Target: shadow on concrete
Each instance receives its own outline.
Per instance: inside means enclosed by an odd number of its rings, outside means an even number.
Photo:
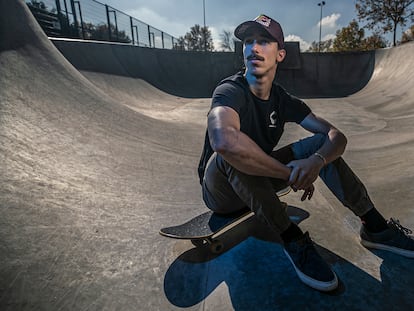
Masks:
[[[344,258],[317,244],[318,251],[332,266],[339,278],[339,287],[333,292],[325,293],[314,290],[301,283],[290,263],[285,256],[279,235],[270,231],[254,218],[227,232],[223,239],[226,243],[225,252],[219,255],[210,254],[207,247],[193,248],[184,252],[175,259],[166,272],[164,280],[164,288],[165,294],[170,303],[177,307],[188,308],[203,302],[210,308],[224,306],[220,298],[228,296],[234,310],[360,310],[395,310],[396,302],[406,310],[410,309],[414,300],[407,292],[407,288],[411,288],[414,269],[409,259],[402,259],[398,256],[384,252],[374,252],[377,256],[383,259],[381,267],[381,280],[377,279]],[[310,215],[300,208],[289,206],[290,218],[294,212],[297,224]],[[219,293],[226,289],[225,295]]]
[[[179,256],[171,265],[166,273],[164,283],[165,294],[170,303],[178,307],[191,307],[207,299],[223,282],[228,289],[228,293],[234,310],[282,310],[288,308],[292,310],[357,310],[364,305],[366,310],[394,310],[397,303],[401,310],[410,310],[414,301],[407,293],[407,288],[412,287],[412,277],[413,269],[408,259],[402,260],[390,254],[386,254],[381,269],[381,280],[378,280],[345,259],[318,245],[318,250],[325,259],[331,263],[340,280],[340,286],[332,293],[322,293],[309,288],[301,283],[287,259],[280,244],[276,243],[263,241],[250,237],[222,255],[215,257],[206,257],[205,261],[193,262],[194,257],[200,258],[205,250],[197,249],[192,249]]]

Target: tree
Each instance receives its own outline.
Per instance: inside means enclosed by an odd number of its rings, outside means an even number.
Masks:
[[[365,38],[362,43],[363,47],[363,50],[373,50],[381,48],[385,48],[388,44],[387,40],[385,40],[379,33],[375,33],[369,37]]]
[[[410,41],[414,41],[414,25],[412,25],[409,29],[404,32],[403,33],[401,43],[406,43]]]
[[[370,36],[365,39],[365,32],[363,28],[360,28],[358,22],[354,20],[352,20],[349,25],[337,31],[335,40],[333,42],[333,51],[337,52],[346,51],[361,51],[377,49],[386,47],[387,43],[385,39],[377,32]]]
[[[107,24],[100,24],[96,25],[91,23],[83,23],[82,33],[83,39],[88,39],[102,41],[107,41],[109,38],[109,29]],[[117,31],[115,25],[110,24],[111,36],[110,41],[126,43],[131,43],[131,40],[125,31]]]
[[[361,51],[377,49],[386,47],[387,43],[385,39],[377,32],[370,36],[365,38],[365,32],[363,28],[360,28],[358,22],[354,20],[352,20],[349,25],[341,29],[336,32],[336,38],[327,40],[321,42],[321,52],[332,52],[355,51]],[[313,41],[307,52],[318,52],[319,46],[318,42]]]
[[[235,39],[233,34],[232,31],[227,30],[223,30],[223,31],[220,35],[221,42],[220,40],[220,45],[224,52],[225,51],[234,51],[234,45]]]
[[[185,40],[183,36],[182,36],[177,39],[177,42],[174,43],[174,45],[173,49],[176,50],[186,50],[187,48],[186,49],[186,44]]]
[[[187,32],[184,37],[178,38],[179,44],[176,45],[176,49],[181,49],[183,48],[187,50],[194,51],[213,51],[214,47],[211,32],[208,27],[202,27],[197,24],[190,28],[190,32]]]
[[[414,21],[414,7],[413,9],[414,0],[387,0],[383,1],[375,0],[356,0],[356,6],[357,14],[360,21],[365,20],[367,23],[366,28],[376,30],[380,29],[385,33],[393,31],[393,46],[396,46],[396,31],[398,24],[403,28],[408,20]]]
[[[336,32],[336,37],[333,43],[333,49],[335,52],[344,51],[355,51],[362,50],[362,45],[363,39],[365,34],[364,29],[360,28],[356,20],[352,20],[348,26],[341,29]]]
[[[308,52],[330,52],[332,51],[333,39],[327,39],[329,40],[321,41],[319,50],[319,42],[313,41],[311,44],[311,45],[307,51]]]

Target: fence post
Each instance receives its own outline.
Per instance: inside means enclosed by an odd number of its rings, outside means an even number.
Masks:
[[[130,24],[131,30],[132,40],[132,44],[135,45],[134,34],[133,20],[131,16],[130,17]]]
[[[71,30],[69,17],[67,4],[66,0],[63,0],[64,6],[65,7],[66,23],[65,28],[62,27],[63,26],[61,22],[61,24],[62,29],[65,29],[65,35],[67,35],[72,36],[72,32]],[[59,2],[61,0],[56,0],[56,2]]]
[[[105,4],[107,18],[108,30],[108,41],[111,41],[111,27],[110,23],[109,10],[108,5]]]
[[[116,38],[119,43],[119,35],[117,21],[117,15],[115,10],[111,10],[114,14],[115,24]]]
[[[136,32],[136,37],[138,47],[140,45],[139,38],[138,27],[139,26],[135,25],[133,26]]]
[[[148,31],[149,46],[150,47],[152,47],[151,40],[151,36],[150,27],[151,26],[147,25]]]
[[[77,19],[75,6],[74,1],[75,0],[70,0],[72,12],[74,20],[75,30],[76,28],[76,37],[79,38],[79,27]]]
[[[64,29],[62,21],[62,16],[60,2],[59,0],[55,0],[57,12],[58,20],[59,18],[60,30],[60,36],[62,36],[63,29]]]
[[[86,39],[85,38],[84,24],[83,21],[82,12],[81,8],[80,1],[74,1],[78,6],[79,13],[81,25],[82,37],[82,39]]]

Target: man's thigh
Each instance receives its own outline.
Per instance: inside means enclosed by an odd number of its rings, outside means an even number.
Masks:
[[[203,184],[203,198],[207,206],[212,210],[219,213],[232,213],[246,207],[251,200],[248,198],[246,203],[246,198],[255,197],[255,189],[262,191],[266,188],[272,195],[288,186],[285,180],[255,176],[250,176],[239,172],[228,164],[225,160],[215,153],[209,161],[206,167]],[[285,152],[277,152],[278,156]],[[243,194],[244,200],[238,194]],[[270,180],[270,186],[265,186],[268,185]],[[289,158],[287,162],[291,161]]]
[[[208,208],[218,213],[232,213],[246,207],[246,204],[239,198],[229,181],[225,171],[220,162],[223,161],[215,152],[210,159],[206,167],[203,183],[203,198]]]

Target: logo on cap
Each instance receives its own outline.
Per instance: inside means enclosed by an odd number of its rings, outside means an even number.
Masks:
[[[261,24],[266,27],[269,27],[271,22],[271,18],[270,18],[265,15],[260,15],[254,20],[257,22]]]

